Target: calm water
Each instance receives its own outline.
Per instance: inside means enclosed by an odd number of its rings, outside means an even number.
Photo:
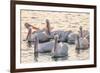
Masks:
[[[69,12],[60,12],[40,11],[23,10],[22,10],[21,13],[21,56],[20,60],[21,58],[21,63],[33,63],[35,62],[34,57],[34,49],[32,46],[31,48],[27,47],[26,41],[23,41],[23,39],[25,39],[27,35],[27,30],[24,25],[26,22],[32,25],[41,29],[45,27],[45,20],[48,19],[49,19],[51,28],[54,28],[51,30],[61,30],[65,31],[72,30],[73,32],[77,32],[79,31],[79,27],[82,26],[84,27],[84,30],[89,30],[89,25],[90,21],[89,20],[90,14],[88,13],[78,13],[74,12],[76,13],[72,12],[73,13]],[[68,45],[69,48],[68,53],[68,58],[64,57],[66,58],[52,59],[51,57],[51,53],[41,54],[39,54],[38,58],[38,62],[45,62],[60,61],[67,60],[65,61],[70,60],[68,61],[73,60],[81,60],[88,59],[89,57],[89,50],[81,51],[81,54],[79,55],[78,56],[75,50],[75,45]]]

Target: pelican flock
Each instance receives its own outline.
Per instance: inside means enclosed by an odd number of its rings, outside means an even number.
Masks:
[[[77,47],[73,48],[75,49],[77,54],[78,54],[82,53],[79,51],[83,50],[88,49],[90,44],[88,43],[90,42],[89,37],[90,37],[89,35],[89,31],[84,31],[82,26],[79,27],[79,31],[78,34],[75,33],[70,30],[71,31],[66,31],[60,30],[52,31],[50,25],[50,23],[48,19],[46,19],[46,28],[42,29],[41,30],[36,28],[36,31],[35,32],[31,32],[31,31],[30,29],[28,35],[30,36],[26,36],[29,38],[27,40],[29,45],[31,45],[28,47],[32,47],[30,46],[34,45],[34,60],[37,61],[38,61],[38,54],[41,53],[48,53],[48,51],[51,55],[51,58],[57,58],[55,59],[60,58],[66,57],[66,59],[68,59],[69,51],[70,47],[67,45],[71,45],[73,44]]]

